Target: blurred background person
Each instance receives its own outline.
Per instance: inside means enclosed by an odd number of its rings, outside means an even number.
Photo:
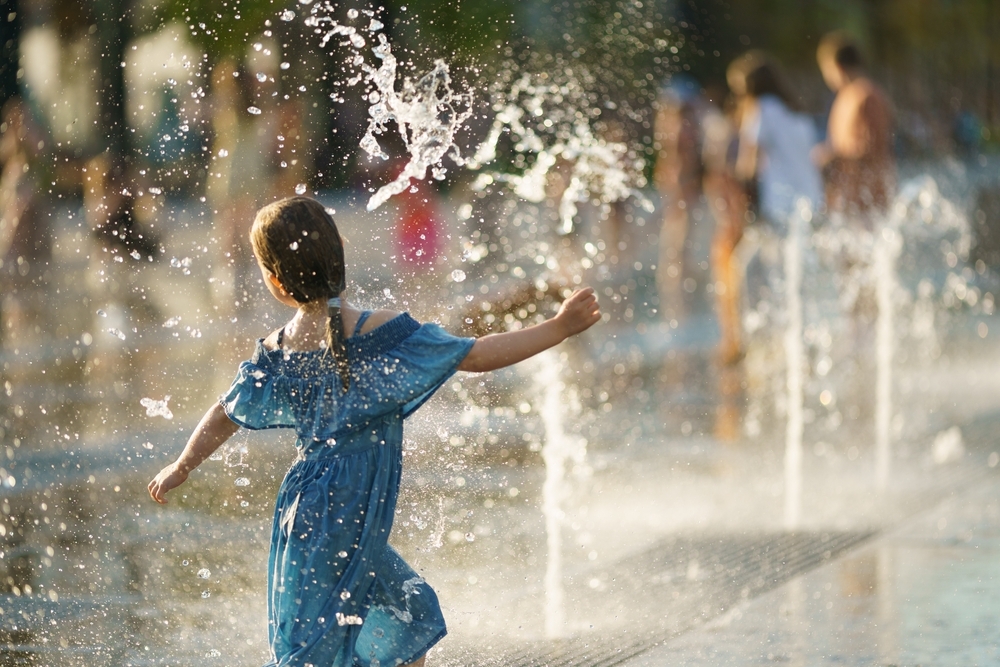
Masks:
[[[715,222],[715,227],[711,242],[710,259],[712,278],[715,282],[715,304],[720,333],[717,361],[723,366],[736,364],[743,356],[741,301],[743,268],[735,252],[742,237],[747,218],[749,202],[747,190],[736,176],[735,165],[738,152],[738,121],[736,104],[730,104],[726,114],[716,106],[704,119],[702,157],[704,167],[703,188],[706,200]]]
[[[750,51],[735,60],[727,70],[727,79],[739,106],[739,145],[735,168],[736,175],[747,187],[761,220],[741,242],[740,255],[746,259],[748,305],[756,309],[780,288],[781,260],[781,239],[787,234],[789,221],[800,199],[808,199],[815,209],[823,203],[823,186],[819,171],[810,159],[810,152],[818,142],[812,119],[798,111],[799,107],[777,63],[761,51]]]
[[[845,214],[870,229],[872,225],[871,215],[886,212],[895,188],[895,161],[893,153],[893,114],[890,101],[882,89],[867,76],[860,50],[846,33],[838,31],[826,34],[818,46],[817,59],[824,81],[836,94],[829,116],[827,141],[816,148],[813,154],[814,161],[823,171],[826,183],[827,207],[832,212]]]
[[[1,339],[27,325],[37,325],[44,310],[43,304],[49,266],[52,256],[52,232],[49,214],[45,210],[45,202],[40,193],[40,157],[45,149],[47,136],[41,125],[35,121],[29,108],[18,95],[4,103],[0,123],[0,163],[2,170],[0,177],[0,300]]]
[[[215,269],[214,291],[216,300],[232,315],[247,310],[248,296],[253,294],[258,276],[253,258],[245,241],[256,211],[276,193],[275,183],[278,114],[270,95],[274,87],[272,63],[263,58],[257,58],[251,66],[234,58],[227,58],[214,69],[213,76],[212,118],[213,137],[212,148],[213,162],[207,188],[214,214],[221,255]],[[262,109],[263,113],[248,112],[250,108]],[[280,194],[292,195],[291,189]]]
[[[818,170],[809,157],[818,140],[813,120],[801,112],[796,96],[792,93],[777,63],[761,51],[750,51],[734,61],[727,74],[731,89],[740,99],[739,149],[735,172],[743,181],[756,183],[759,213],[769,226],[783,234],[787,231],[787,224],[800,198],[807,198],[816,208],[823,203],[823,184]]]
[[[700,116],[705,111],[698,84],[688,77],[676,75],[661,93],[657,106],[654,130],[654,143],[657,151],[654,172],[654,184],[660,196],[663,214],[659,242],[659,259],[656,278],[662,313],[667,320],[682,317],[686,311],[682,286],[685,275],[685,253],[689,235],[691,212],[702,196],[701,129]]]

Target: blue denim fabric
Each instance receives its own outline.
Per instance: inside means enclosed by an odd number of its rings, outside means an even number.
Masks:
[[[229,391],[219,399],[232,421],[250,429],[295,428],[298,456],[278,491],[272,529],[268,576],[269,639],[273,656],[266,667],[385,667],[415,661],[447,633],[435,593],[388,544],[399,488],[402,459],[402,422],[452,375],[475,341],[451,336],[435,324],[419,324],[405,313],[364,334],[346,340],[351,372],[350,388],[345,392],[331,356],[322,351],[293,353],[265,349],[260,341],[251,361],[243,362]]]

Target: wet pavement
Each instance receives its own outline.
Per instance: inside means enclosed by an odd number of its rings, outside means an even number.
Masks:
[[[717,330],[704,308],[676,326],[643,309],[652,289],[647,263],[606,300],[614,319],[554,356],[565,436],[587,444],[564,462],[557,499],[558,550],[547,536],[544,387],[535,362],[487,377],[460,374],[408,423],[404,488],[391,541],[439,593],[451,633],[427,662],[438,667],[562,665],[756,664],[755,660],[816,664],[827,654],[854,664],[955,664],[932,657],[953,640],[968,646],[991,634],[975,625],[976,585],[988,586],[988,531],[996,529],[995,503],[985,490],[997,464],[998,346],[977,331],[1000,331],[1000,317],[959,313],[941,326],[938,357],[922,360],[909,340],[899,347],[893,466],[889,493],[875,493],[871,422],[864,391],[837,370],[808,378],[801,525],[785,530],[782,416],[766,376],[780,377],[780,357],[765,357],[764,371],[719,370],[711,358]],[[171,229],[168,257],[141,270],[111,261],[90,265],[78,252],[78,231],[69,219],[61,229],[52,303],[58,325],[4,341],[3,441],[0,457],[0,665],[256,665],[265,660],[264,568],[274,492],[293,455],[289,433],[240,433],[221,460],[207,462],[163,509],[145,495],[147,479],[176,455],[204,406],[226,387],[251,338],[287,316],[265,302],[229,311],[208,223],[190,211]],[[377,271],[364,277],[367,304],[407,307],[393,280]],[[368,264],[380,266],[372,239],[389,232],[343,215]],[[958,425],[963,445],[936,463],[932,445],[939,434]],[[169,395],[174,418],[149,417],[139,400]],[[755,406],[761,429],[750,435],[745,428],[755,389],[773,401]],[[483,294],[471,271],[452,296]],[[95,285],[78,278],[105,270]],[[970,505],[982,513],[949,515]]]
[[[621,664],[627,667],[787,665],[840,665],[853,666],[930,665],[983,666],[1000,664],[1000,533],[1000,476],[994,473],[952,493],[938,505],[862,546],[757,598],[738,605],[698,628]]]

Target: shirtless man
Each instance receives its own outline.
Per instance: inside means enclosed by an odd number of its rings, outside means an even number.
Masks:
[[[872,226],[872,215],[886,212],[895,187],[895,164],[892,149],[893,122],[891,104],[882,89],[866,76],[860,50],[842,31],[825,35],[819,44],[817,58],[824,80],[836,96],[830,112],[827,141],[813,149],[814,162],[823,170],[827,188],[826,199],[828,210],[844,214],[868,227]]]

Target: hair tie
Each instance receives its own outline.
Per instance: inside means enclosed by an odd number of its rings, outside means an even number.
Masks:
[[[328,308],[341,308],[341,301],[340,297],[334,297],[327,300]]]

